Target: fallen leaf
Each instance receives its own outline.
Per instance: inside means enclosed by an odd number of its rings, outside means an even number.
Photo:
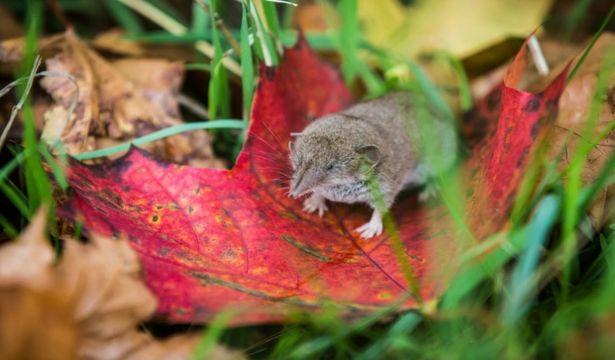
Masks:
[[[4,40],[0,42],[0,62],[9,65],[18,65],[23,58],[24,42],[23,38],[14,38],[12,39]],[[45,58],[52,55],[56,51],[55,45],[59,42],[63,41],[64,35],[59,34],[50,36],[40,39],[38,44],[40,55]]]
[[[561,97],[556,125],[550,138],[552,158],[563,153],[560,163],[560,169],[564,169],[569,163],[570,157],[575,151],[580,141],[596,142],[597,136],[611,126],[615,118],[615,72],[611,72],[608,84],[607,98],[601,108],[599,117],[590,139],[582,139],[584,133],[591,102],[595,93],[598,74],[609,51],[612,53],[615,48],[615,33],[605,33],[599,38],[572,80],[567,86]],[[595,181],[610,158],[615,155],[615,130],[611,130],[604,139],[597,144],[590,152],[582,172],[583,185],[588,185]],[[614,214],[612,208],[610,212],[608,206],[615,191],[615,186],[602,188],[589,209],[589,215],[595,229],[601,229],[613,219]]]
[[[512,36],[524,38],[541,24],[551,5],[551,0],[532,1],[528,0],[509,0],[503,1],[475,0],[470,3],[460,0],[449,1],[427,0],[417,1],[408,6],[403,6],[398,0],[384,0],[378,1],[360,0],[358,7],[359,18],[363,26],[365,35],[368,41],[407,56],[414,56],[421,52],[435,50],[446,50],[455,55],[462,58]]]
[[[70,309],[70,305],[60,293],[41,293],[20,287],[8,288],[2,287],[0,291],[0,358],[5,359],[59,360],[76,359],[78,335]]]
[[[54,36],[43,40],[41,47],[45,49],[46,66],[48,71],[65,75],[44,77],[40,83],[55,101],[45,112],[43,117],[50,121],[43,125],[45,133],[57,135],[61,131],[61,139],[68,153],[72,155],[128,141],[157,130],[182,123],[177,98],[183,78],[184,69],[181,63],[158,59],[122,59],[108,62],[72,33],[68,32],[61,36]],[[211,137],[206,131],[196,131],[181,134],[147,144],[144,148],[169,161],[217,168],[224,167],[224,162],[214,157],[211,145]],[[22,39],[0,43],[0,60],[9,62],[21,56]],[[61,116],[59,107],[67,113],[76,100],[76,107],[68,122]],[[75,78],[73,83],[66,74]]]
[[[51,146],[55,145],[57,142],[61,142],[62,136],[68,122],[74,119],[74,114],[70,114],[70,119],[67,109],[61,106],[49,106],[45,103],[47,110],[43,110],[42,114],[43,120],[43,129],[41,133],[41,139],[47,144]]]
[[[49,241],[45,238],[46,212],[43,208],[37,214],[30,225],[18,239],[0,248],[0,333],[0,359],[72,359],[186,359],[193,353],[201,334],[184,334],[161,342],[150,335],[137,329],[139,323],[149,318],[156,307],[156,300],[141,280],[139,263],[136,255],[126,241],[93,236],[90,243],[84,244],[66,238],[61,259],[55,264]],[[243,358],[239,354],[217,347],[214,352],[216,359],[234,359]]]
[[[259,86],[254,98],[249,131],[244,148],[232,170],[198,169],[159,161],[144,151],[134,148],[124,157],[111,162],[90,166],[72,161],[69,177],[74,190],[71,207],[91,231],[106,234],[126,234],[141,258],[147,283],[159,299],[158,315],[177,322],[209,321],[217,312],[231,308],[242,314],[234,319],[235,324],[283,321],[290,311],[298,309],[317,309],[325,298],[342,305],[348,315],[357,315],[397,303],[402,310],[417,306],[387,234],[368,240],[359,239],[351,230],[368,220],[368,209],[360,206],[336,206],[322,218],[303,212],[301,202],[286,196],[289,171],[287,146],[291,132],[301,131],[313,118],[347,107],[352,99],[337,72],[318,58],[302,40],[295,47],[286,51],[282,64],[276,69],[262,68]],[[499,230],[503,225],[521,174],[527,165],[534,142],[545,122],[538,121],[551,113],[564,85],[565,74],[560,75],[544,92],[535,95],[513,88],[524,68],[525,46],[511,67],[497,98],[491,100],[491,112],[475,121],[474,126],[488,126],[487,138],[480,140],[466,168],[474,184],[479,184],[485,193],[474,192],[472,203],[479,214],[496,209],[498,214],[485,226],[476,227],[483,235]],[[420,205],[412,193],[398,201],[392,210],[405,252],[422,298],[427,302],[437,298],[446,285],[445,277],[429,276],[455,267],[450,254],[455,245],[454,233],[447,228],[444,208],[431,209]],[[446,244],[440,250],[435,244]]]
[[[21,285],[37,290],[41,290],[51,281],[48,269],[52,264],[54,256],[51,248],[47,245],[43,235],[45,224],[45,218],[43,214],[35,217],[30,225],[16,241],[7,244],[1,247],[0,256],[0,287],[9,287]],[[27,267],[21,266],[24,259],[28,259],[29,263]]]

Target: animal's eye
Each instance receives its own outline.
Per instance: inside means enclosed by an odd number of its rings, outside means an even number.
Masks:
[[[336,166],[336,164],[334,163],[329,163],[325,168],[325,170],[329,171],[334,169]]]

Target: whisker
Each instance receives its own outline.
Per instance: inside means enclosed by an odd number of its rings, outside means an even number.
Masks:
[[[252,154],[258,154],[262,156],[266,156],[271,159],[274,160],[280,160],[283,158],[277,154],[274,154],[263,151],[253,151]]]
[[[266,125],[268,124],[262,123],[263,127],[269,132],[278,143],[279,144],[283,144],[283,143],[279,137]]]
[[[266,157],[267,159],[274,160],[281,162],[288,162],[284,159],[286,158],[278,155],[280,154],[274,154],[263,151],[254,151],[250,153],[255,155],[257,154],[263,157]]]
[[[252,134],[252,137],[255,139],[260,141],[271,149],[277,151],[281,150],[280,149],[280,144],[274,145],[276,144],[272,144],[263,138],[255,134]]]

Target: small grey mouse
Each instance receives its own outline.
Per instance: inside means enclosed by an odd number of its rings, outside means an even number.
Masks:
[[[415,107],[413,94],[409,92],[395,92],[379,98],[359,103],[345,110],[322,117],[310,123],[302,132],[292,134],[294,138],[289,144],[292,172],[289,195],[295,198],[310,194],[304,202],[304,210],[311,213],[317,211],[321,217],[327,209],[326,200],[345,203],[367,203],[373,210],[371,220],[355,230],[365,239],[381,234],[383,229],[382,215],[377,206],[373,192],[370,188],[370,179],[377,181],[382,199],[387,209],[392,205],[397,195],[404,187],[424,185],[428,179],[452,166],[456,158],[458,142],[455,127],[452,121],[429,110],[429,128],[438,144],[429,144],[438,156],[437,162],[427,159],[421,140],[418,113]]]

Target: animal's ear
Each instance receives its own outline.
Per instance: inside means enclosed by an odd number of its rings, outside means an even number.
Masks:
[[[381,160],[381,156],[380,151],[377,146],[373,145],[365,145],[355,148],[356,152],[365,158],[374,166],[376,166],[380,161]]]

